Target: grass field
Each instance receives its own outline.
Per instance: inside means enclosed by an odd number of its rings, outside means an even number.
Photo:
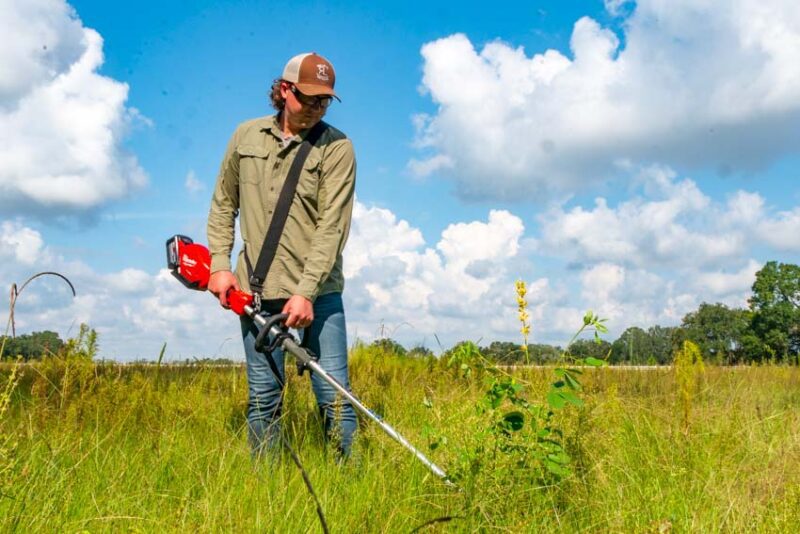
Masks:
[[[603,367],[582,374],[582,406],[567,406],[552,419],[570,459],[568,475],[555,476],[530,459],[523,435],[504,437],[487,432],[490,414],[477,408],[487,388],[487,373],[476,372],[467,377],[435,360],[412,360],[362,348],[352,356],[352,377],[355,394],[459,480],[460,492],[447,487],[372,424],[362,421],[353,458],[341,466],[326,452],[307,377],[289,380],[285,426],[319,497],[331,532],[547,532],[796,532],[800,521],[800,369],[790,367],[706,368],[684,393],[672,368],[633,371]],[[161,532],[166,531],[321,532],[314,503],[296,466],[287,457],[271,463],[251,461],[245,434],[246,379],[243,368],[128,366],[97,364],[76,355],[28,365],[3,364],[0,376],[0,530],[10,532]],[[522,395],[533,403],[543,402],[554,376],[552,368],[512,370]]]

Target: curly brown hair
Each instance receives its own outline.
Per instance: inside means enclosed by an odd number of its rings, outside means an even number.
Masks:
[[[281,96],[280,89],[280,83],[284,80],[278,79],[273,81],[270,93],[271,106],[279,112],[283,110],[285,106],[285,99]]]

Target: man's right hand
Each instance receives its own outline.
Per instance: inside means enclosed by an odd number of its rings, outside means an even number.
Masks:
[[[211,274],[208,285],[208,290],[213,294],[218,297],[221,307],[228,309],[229,307],[227,301],[227,294],[230,289],[240,290],[240,288],[236,278],[232,272],[227,270],[221,270]]]

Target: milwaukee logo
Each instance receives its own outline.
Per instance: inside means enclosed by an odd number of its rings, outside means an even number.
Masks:
[[[187,267],[195,267],[197,263],[194,259],[190,258],[186,253],[182,257],[182,263]]]

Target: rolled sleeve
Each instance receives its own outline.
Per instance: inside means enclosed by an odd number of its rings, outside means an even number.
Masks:
[[[338,258],[340,258],[349,233],[354,199],[356,168],[355,156],[352,143],[347,138],[333,142],[327,149],[322,162],[319,187],[319,196],[320,202],[319,215],[302,275],[296,293],[310,300],[315,300]]]

